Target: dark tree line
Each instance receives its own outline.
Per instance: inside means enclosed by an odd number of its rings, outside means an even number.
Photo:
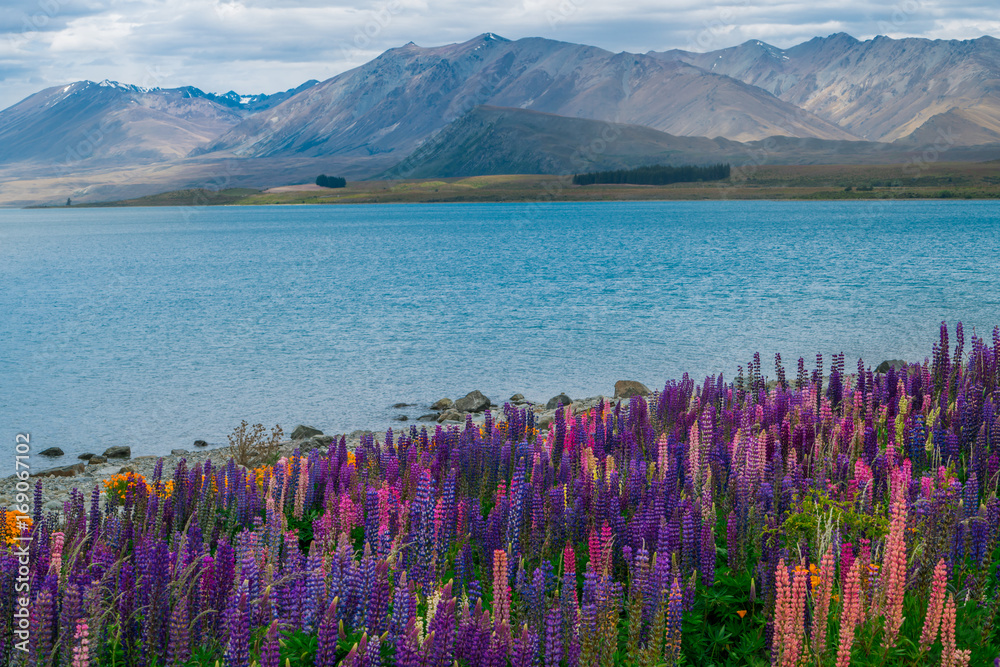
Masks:
[[[620,170],[575,174],[572,182],[577,185],[604,184],[618,184],[663,185],[681,182],[712,181],[725,179],[730,176],[730,165],[722,163],[703,167],[690,165],[674,166],[655,165],[626,170]]]
[[[316,185],[328,188],[342,188],[346,186],[346,178],[323,175],[319,175],[316,180]]]

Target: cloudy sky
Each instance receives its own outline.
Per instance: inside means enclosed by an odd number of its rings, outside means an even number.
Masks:
[[[781,47],[842,31],[863,39],[879,35],[961,39],[1000,34],[1000,22],[994,0],[840,0],[832,10],[804,0],[634,0],[610,3],[604,0],[515,0],[497,4],[471,0],[386,0],[337,2],[322,0],[4,0],[0,20],[0,109],[46,87],[84,79],[108,79],[148,86],[194,85],[212,92],[269,93],[290,88],[310,78],[321,80],[363,63],[388,48],[412,41],[424,46],[464,41],[487,31],[512,39],[535,36],[594,45],[613,51],[641,52],[677,48],[706,51],[758,38]]]

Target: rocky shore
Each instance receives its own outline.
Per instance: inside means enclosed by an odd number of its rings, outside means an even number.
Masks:
[[[36,481],[41,480],[43,487],[43,510],[60,512],[74,487],[89,496],[95,484],[103,490],[103,482],[121,473],[131,472],[150,478],[159,459],[163,459],[163,474],[166,479],[171,476],[182,458],[189,468],[207,460],[222,464],[231,456],[227,447],[208,448],[206,441],[197,440],[194,450],[174,449],[169,455],[132,457],[128,446],[109,447],[100,454],[83,454],[78,462],[57,467],[46,467],[46,459],[62,458],[62,452],[55,447],[32,456],[30,485],[33,491]],[[515,394],[505,401],[520,409],[530,409],[535,413],[535,426],[542,430],[548,429],[559,406],[571,408],[574,414],[579,414],[597,406],[602,399],[613,406],[636,395],[649,395],[651,391],[640,383],[633,381],[618,381],[612,397],[599,395],[575,400],[562,393],[543,402],[526,399],[522,394]],[[436,423],[445,426],[462,425],[470,415],[475,424],[484,424],[487,408],[497,417],[502,418],[501,407],[477,390],[456,399],[442,398],[427,407],[427,412],[415,420],[416,425],[433,428]],[[304,452],[326,447],[341,435],[327,435],[313,427],[301,425],[292,430],[291,439],[280,442],[278,447],[281,456],[287,456],[297,450]],[[10,507],[15,500],[17,477],[11,476],[0,480],[0,508]],[[364,435],[384,433],[369,431],[355,431],[344,435],[350,449],[356,448]],[[399,429],[408,429],[413,422],[406,418],[397,418]],[[396,409],[417,407],[410,404],[400,403],[392,406]]]

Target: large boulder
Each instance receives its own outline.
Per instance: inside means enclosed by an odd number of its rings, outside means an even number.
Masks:
[[[541,413],[535,417],[535,428],[545,431],[554,420],[555,413],[553,412],[545,412]]]
[[[630,398],[634,396],[645,396],[650,394],[651,392],[647,387],[638,381],[624,380],[620,380],[615,383],[615,389],[614,398]]]
[[[131,458],[131,450],[129,446],[113,446],[108,448],[107,448],[103,454],[104,457],[109,459],[116,458]]]
[[[88,461],[96,455],[92,453],[83,453],[78,456],[78,459],[85,461]]]
[[[525,402],[525,397],[521,393],[517,393],[510,397],[510,402],[514,403],[518,403]]]
[[[72,477],[83,473],[85,469],[85,465],[82,462],[70,465],[41,471],[31,476],[38,477]]]
[[[555,410],[560,404],[564,407],[571,405],[573,401],[564,393],[563,393],[551,398],[546,404],[546,410]]]
[[[203,440],[199,439],[194,441],[194,446],[199,447],[204,447],[208,446],[208,443]]]
[[[64,455],[64,451],[57,447],[51,447],[39,452],[39,455],[49,457],[60,457]]]
[[[333,436],[329,436],[320,434],[294,443],[297,449],[303,454],[310,452],[317,449],[328,448],[334,440]],[[267,462],[262,457],[259,461],[255,461],[255,466]]]
[[[878,365],[875,370],[876,373],[887,373],[890,369],[899,370],[907,366],[907,362],[902,360],[894,359],[892,360],[885,360]]]
[[[299,425],[291,432],[291,440],[301,440],[324,434],[321,430],[305,425]]]
[[[430,413],[421,416],[417,418],[417,421],[422,422],[435,422],[438,418],[439,415],[436,413]]]
[[[491,404],[490,400],[478,390],[474,390],[456,401],[453,406],[455,410],[465,413],[474,412],[481,412],[489,408]]]
[[[441,423],[447,421],[461,421],[463,418],[462,414],[456,410],[447,410],[437,417],[437,422]]]
[[[453,401],[449,398],[441,398],[430,406],[430,410],[440,411],[444,411],[450,409],[453,405]]]

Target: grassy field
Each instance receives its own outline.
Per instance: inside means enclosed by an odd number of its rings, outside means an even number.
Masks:
[[[747,199],[792,200],[935,199],[960,198],[989,199],[1000,198],[1000,162],[984,163],[944,163],[860,166],[856,165],[801,165],[734,167],[730,179],[708,183],[684,183],[661,186],[609,185],[574,186],[570,176],[536,175],[483,176],[429,180],[381,181],[355,181],[340,189],[321,189],[312,185],[290,186],[260,191],[246,189],[210,190],[181,190],[129,200],[87,206],[264,205],[462,202],[502,202]]]

